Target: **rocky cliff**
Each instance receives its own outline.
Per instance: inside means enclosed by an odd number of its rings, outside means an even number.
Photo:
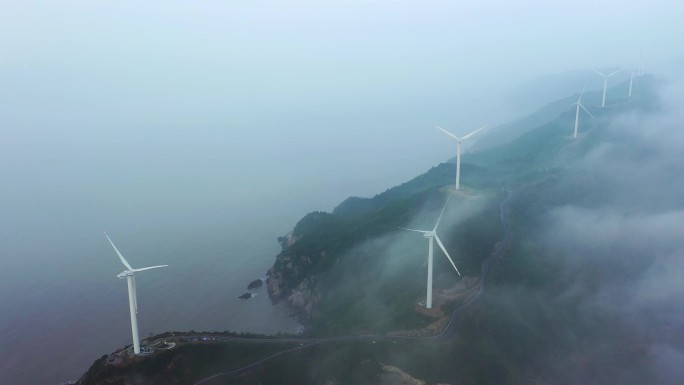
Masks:
[[[301,219],[290,233],[278,238],[282,250],[276,257],[273,266],[269,269],[267,285],[269,295],[273,302],[285,301],[297,311],[301,322],[305,323],[316,319],[318,306],[323,296],[321,283],[327,281],[326,272],[344,256],[344,252],[353,246],[386,233],[406,224],[423,207],[423,203],[437,196],[440,203],[442,198],[437,191],[439,186],[443,186],[453,176],[453,165],[443,164],[412,180],[371,198],[354,198],[355,206],[353,210],[349,208],[349,199],[342,203],[331,213],[317,211],[308,214]]]
[[[267,284],[268,293],[273,302],[286,300],[289,305],[297,311],[301,321],[305,322],[315,319],[316,314],[314,310],[317,306],[320,296],[316,294],[316,288],[320,276],[311,273],[314,263],[326,259],[326,252],[323,250],[312,256],[294,254],[290,252],[299,238],[291,232],[285,236],[277,238],[283,250],[276,257],[276,262],[269,270]]]

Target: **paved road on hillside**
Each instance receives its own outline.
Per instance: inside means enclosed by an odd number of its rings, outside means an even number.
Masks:
[[[251,364],[229,371],[218,373],[197,382],[193,385],[208,384],[221,377],[230,376],[246,373],[265,362],[279,356],[327,343],[335,342],[356,341],[417,340],[425,340],[443,338],[452,335],[455,330],[455,322],[462,313],[482,298],[486,292],[486,280],[493,263],[503,256],[511,241],[511,237],[508,218],[508,205],[515,192],[509,191],[504,199],[500,204],[500,217],[503,233],[503,237],[490,256],[482,265],[480,276],[480,284],[476,293],[452,313],[448,323],[441,333],[429,336],[369,335],[361,335],[324,338],[257,338],[235,337],[218,337],[214,335],[188,335],[187,338],[200,338],[205,337],[217,342],[226,342],[237,341],[255,343],[298,343],[298,346],[275,353]],[[180,334],[180,338],[185,337]]]

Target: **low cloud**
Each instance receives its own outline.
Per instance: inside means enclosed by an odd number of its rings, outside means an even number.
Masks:
[[[544,218],[543,238],[547,247],[557,253],[567,275],[575,275],[574,282],[560,298],[581,298],[579,305],[590,318],[597,314],[609,315],[619,326],[631,330],[635,339],[646,339],[650,345],[648,355],[649,369],[660,376],[660,383],[675,383],[677,378],[681,379],[684,360],[684,340],[673,337],[684,328],[684,280],[684,179],[680,176],[684,167],[684,120],[683,97],[673,91],[682,87],[674,83],[664,87],[659,94],[660,106],[656,111],[628,113],[613,120],[605,129],[603,143],[595,147],[574,164],[570,178],[562,182],[566,188],[582,188],[592,199],[575,198],[577,202],[550,210]],[[600,279],[589,286],[586,276],[593,270],[600,271]]]

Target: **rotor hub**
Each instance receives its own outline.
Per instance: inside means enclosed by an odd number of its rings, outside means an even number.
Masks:
[[[134,272],[130,270],[125,270],[117,275],[118,278],[127,278],[129,276],[133,276],[134,274]]]

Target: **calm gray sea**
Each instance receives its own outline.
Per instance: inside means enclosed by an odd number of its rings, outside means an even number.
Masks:
[[[110,249],[98,225],[68,237],[58,228],[54,228],[55,235],[35,232],[36,244],[3,256],[2,269],[5,278],[0,281],[0,302],[3,308],[0,312],[0,384],[19,384],[50,385],[78,378],[94,360],[104,354],[131,343],[126,282],[115,277],[124,268]],[[223,222],[216,218],[209,223],[192,222],[180,223],[168,222],[157,230],[118,226],[108,232],[121,251],[134,267],[169,263],[168,268],[142,272],[137,275],[140,336],[174,330],[243,331],[261,333],[294,332],[298,326],[283,306],[272,306],[264,287],[254,291],[259,294],[251,300],[238,299],[250,281],[264,275],[279,247],[275,239],[276,231],[285,228],[271,223],[260,228],[251,223],[244,232],[227,217]],[[41,238],[47,238],[54,243],[42,242]],[[61,242],[56,235],[67,237]]]

